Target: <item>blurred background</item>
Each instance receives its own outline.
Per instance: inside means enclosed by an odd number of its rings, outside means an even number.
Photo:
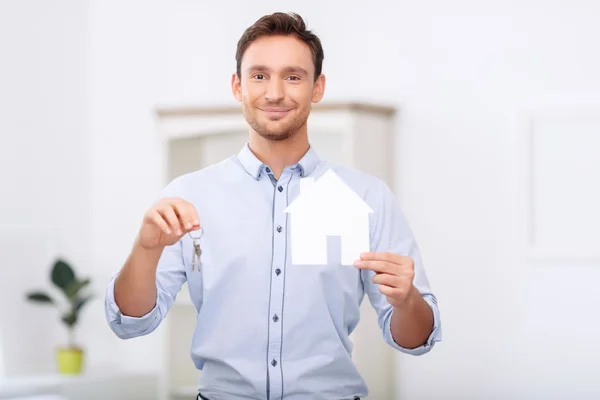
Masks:
[[[262,15],[278,11],[298,11],[324,44],[327,85],[324,103],[367,103],[394,108],[393,186],[418,241],[432,288],[439,299],[445,340],[421,358],[393,353],[393,399],[600,399],[600,323],[597,318],[600,265],[600,2],[594,1],[317,1],[200,1],[0,0],[0,264],[3,274],[0,285],[0,398],[41,395],[69,398],[158,399],[157,385],[177,367],[190,371],[188,332],[182,323],[175,331],[185,338],[175,346],[166,345],[174,330],[162,327],[151,335],[123,342],[112,333],[105,320],[103,302],[105,286],[128,255],[143,214],[159,194],[167,176],[158,109],[237,107],[230,92],[230,78],[235,69],[235,44],[244,30]],[[25,301],[27,291],[51,288],[50,271],[57,256],[68,260],[78,275],[90,277],[89,289],[97,296],[81,310],[75,340],[85,348],[85,373],[69,378],[56,373],[55,350],[69,339],[57,312]],[[190,388],[181,391],[181,398],[194,399]]]

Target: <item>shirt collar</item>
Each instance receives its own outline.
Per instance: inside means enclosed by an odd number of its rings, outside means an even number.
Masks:
[[[249,144],[247,141],[238,154],[237,158],[247,173],[258,180],[262,171],[267,170],[268,166],[261,162],[249,148]],[[305,177],[311,174],[319,164],[320,159],[315,150],[310,146],[308,151],[304,155],[297,164],[287,167],[293,169],[299,169],[301,177]]]

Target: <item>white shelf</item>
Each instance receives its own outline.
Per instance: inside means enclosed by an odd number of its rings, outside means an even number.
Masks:
[[[58,396],[67,400],[79,400],[83,398],[91,400],[108,398],[116,400],[125,400],[129,398],[127,394],[134,387],[140,387],[139,392],[147,399],[157,399],[158,383],[157,374],[132,373],[125,371],[114,371],[110,373],[84,373],[80,375],[62,375],[58,374],[36,375],[27,375],[4,378],[0,380],[0,399],[9,399],[27,396]]]
[[[322,158],[349,166],[379,177],[393,189],[395,108],[368,104],[348,103],[344,104],[318,104],[313,106],[308,123],[310,143]],[[234,107],[212,108],[162,109],[157,111],[163,158],[163,174],[161,186],[182,174],[206,167],[238,153],[248,139],[248,128],[238,105]],[[198,378],[201,372],[196,370],[190,358],[190,340],[195,326],[196,316],[186,283],[179,293],[175,303],[164,322],[166,327],[163,374],[168,400],[176,400],[195,397]],[[373,398],[394,398],[394,351],[383,341],[376,316],[369,302],[365,301],[361,310],[361,322],[351,336],[354,346],[353,359],[368,385]]]

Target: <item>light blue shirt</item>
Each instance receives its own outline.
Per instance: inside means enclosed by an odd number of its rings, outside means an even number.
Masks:
[[[298,163],[285,169],[277,181],[267,165],[258,160],[246,144],[238,154],[211,166],[176,178],[167,185],[163,195],[180,197],[192,203],[197,210],[203,231],[200,243],[202,250],[200,271],[192,270],[192,239],[187,235],[163,251],[157,270],[157,301],[153,310],[139,318],[122,315],[114,300],[114,276],[106,290],[106,320],[117,336],[126,339],[149,334],[155,330],[167,314],[183,284],[187,281],[191,299],[198,313],[191,345],[191,358],[200,371],[198,390],[210,400],[229,399],[341,400],[367,396],[367,388],[351,358],[353,344],[348,337],[359,322],[361,302],[366,294],[377,313],[383,339],[394,349],[408,354],[419,355],[429,352],[441,338],[440,314],[420,257],[418,246],[394,195],[382,180],[351,168],[321,160],[312,147]],[[372,280],[374,272],[332,262],[327,265],[291,265],[289,214],[282,211],[298,196],[301,177],[318,177],[328,170],[332,170],[374,210],[369,217],[371,251],[392,252],[412,258],[415,264],[414,285],[434,312],[434,328],[424,345],[414,349],[402,348],[392,339],[390,324],[393,308]]]

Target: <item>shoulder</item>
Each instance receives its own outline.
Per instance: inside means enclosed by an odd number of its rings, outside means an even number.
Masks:
[[[388,184],[381,178],[353,167],[329,161],[322,161],[316,171],[317,179],[328,171],[331,171],[338,177],[358,195],[373,208],[379,208],[383,200],[395,197],[394,196]]]
[[[330,170],[334,172],[338,176],[346,181],[350,184],[365,186],[379,185],[383,182],[379,177],[350,166],[326,160],[322,160],[315,172],[318,176],[322,176],[326,172]]]

